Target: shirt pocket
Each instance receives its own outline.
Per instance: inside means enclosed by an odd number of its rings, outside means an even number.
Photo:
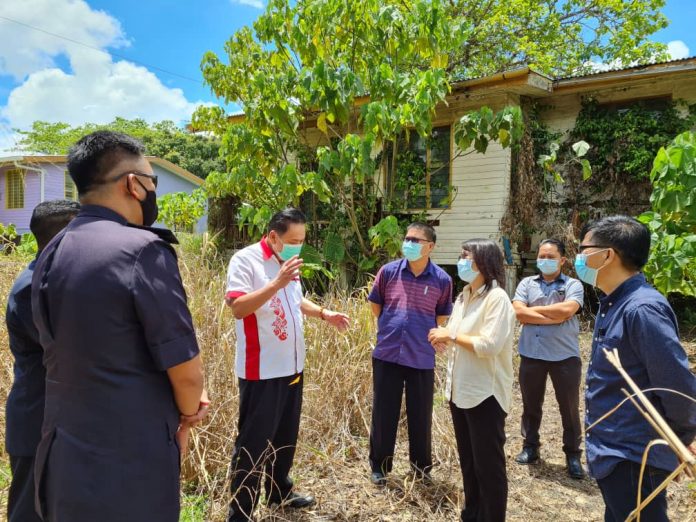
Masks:
[[[606,336],[598,336],[593,351],[593,355],[591,363],[592,367],[591,370],[600,377],[604,377],[608,374],[611,376],[619,376],[618,371],[608,359],[605,351],[612,352],[615,350],[619,350],[621,345],[621,339],[616,337]],[[618,357],[621,357],[620,352]]]

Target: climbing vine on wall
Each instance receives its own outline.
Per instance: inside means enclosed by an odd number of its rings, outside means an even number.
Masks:
[[[528,102],[525,108],[525,133],[513,166],[511,192],[507,213],[501,223],[503,232],[524,252],[529,237],[534,233],[570,238],[578,226],[589,219],[613,213],[639,215],[650,207],[651,184],[649,178],[653,160],[660,147],[666,146],[676,135],[696,126],[696,106],[665,98],[638,101],[627,103],[601,104],[591,97],[583,101],[574,128],[565,137],[555,134],[540,120],[545,111],[554,111],[553,106],[542,107]],[[591,165],[592,171],[590,178],[577,161],[571,161],[574,155],[572,145],[582,140],[591,146],[585,156]],[[557,146],[557,170],[552,176],[539,165],[539,159]]]

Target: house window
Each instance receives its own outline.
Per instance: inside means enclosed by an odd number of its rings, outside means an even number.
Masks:
[[[13,169],[6,171],[5,177],[6,181],[6,209],[20,209],[24,208],[24,195],[25,191],[24,178],[24,172],[20,169]]]
[[[388,155],[386,181],[387,194],[394,203],[408,209],[419,210],[448,208],[450,204],[452,141],[451,126],[434,127],[431,134],[428,138],[423,138],[412,130],[400,137],[397,145],[396,168],[392,168],[392,151],[389,146],[385,151]]]
[[[77,201],[78,199],[78,193],[77,188],[74,182],[66,169],[64,172],[64,198],[68,200]]]

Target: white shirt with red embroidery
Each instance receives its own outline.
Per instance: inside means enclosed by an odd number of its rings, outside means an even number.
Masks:
[[[305,356],[305,346],[301,308],[303,296],[300,280],[291,282],[277,293],[252,314],[236,322],[237,345],[235,363],[237,377],[249,380],[269,379],[290,376],[303,371]],[[260,242],[249,246],[232,255],[228,268],[226,294],[227,298],[236,298],[262,288],[278,275],[281,265],[264,237]]]

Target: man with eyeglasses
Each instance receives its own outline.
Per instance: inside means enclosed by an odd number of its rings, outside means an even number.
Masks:
[[[435,230],[428,224],[416,222],[408,226],[402,247],[403,258],[386,264],[379,270],[368,298],[374,315],[378,321],[377,341],[373,353],[373,407],[370,434],[370,449],[369,456],[372,483],[379,486],[386,484],[386,476],[391,471],[403,393],[405,388],[409,444],[409,459],[416,478],[428,480],[432,465],[431,434],[434,382],[435,350],[428,340],[429,330],[445,323],[452,310],[452,279],[446,272],[429,259],[437,241]]]
[[[600,289],[604,294],[596,317],[591,356],[586,378],[586,422],[589,427],[626,399],[622,389],[627,387],[623,378],[607,360],[604,350],[617,350],[624,369],[642,390],[660,389],[647,393],[652,402],[681,440],[696,453],[696,405],[677,392],[696,399],[696,378],[690,370],[686,353],[680,342],[676,316],[666,298],[648,284],[641,270],[648,260],[651,239],[648,229],[636,220],[626,216],[611,216],[587,224],[581,234],[581,242],[575,262],[576,271],[581,280]],[[591,475],[596,479],[605,503],[605,521],[624,521],[636,507],[638,487],[644,450],[658,435],[632,404],[626,402],[611,415],[586,432],[586,453]],[[650,450],[642,478],[641,499],[647,498],[677,466],[677,458],[667,446],[657,445]],[[668,521],[666,495],[663,489],[641,513],[641,521]]]
[[[33,317],[45,352],[46,394],[42,436],[36,454],[37,511],[44,520],[120,522],[176,522],[179,517],[180,452],[184,451],[189,428],[204,417],[207,407],[199,349],[172,244],[177,240],[168,230],[151,228],[157,217],[156,180],[141,143],[125,134],[99,130],[80,139],[68,153],[68,170],[79,191],[81,210],[75,219],[47,245],[38,259],[33,276],[31,297]]]

